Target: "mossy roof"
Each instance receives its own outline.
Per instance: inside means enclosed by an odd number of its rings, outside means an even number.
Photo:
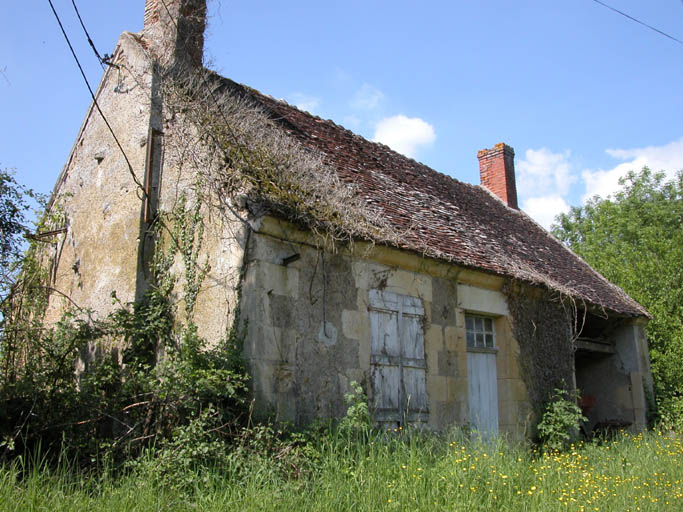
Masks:
[[[523,212],[509,207],[482,186],[464,183],[394,151],[385,145],[370,141],[328,120],[321,119],[297,108],[227,79],[222,79],[224,87],[240,95],[247,95],[278,124],[305,147],[319,152],[344,182],[353,185],[368,207],[377,210],[401,235],[396,247],[463,266],[517,279],[559,291],[589,305],[622,315],[650,317],[648,312],[621,289],[607,280]]]

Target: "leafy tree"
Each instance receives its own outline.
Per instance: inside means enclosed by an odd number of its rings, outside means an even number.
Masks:
[[[22,255],[23,243],[23,236],[28,232],[26,215],[30,207],[31,200],[38,200],[39,196],[35,192],[16,182],[13,171],[6,169],[0,169],[0,301],[5,298],[11,286]]]
[[[644,167],[641,172],[630,172],[619,181],[621,188],[614,195],[604,199],[596,195],[582,207],[572,207],[569,213],[559,215],[552,229],[553,234],[561,240],[607,278],[618,285],[649,310],[653,318],[647,327],[655,388],[660,411],[669,422],[683,421],[683,171],[679,171],[673,180],[666,182],[664,173],[655,173]]]

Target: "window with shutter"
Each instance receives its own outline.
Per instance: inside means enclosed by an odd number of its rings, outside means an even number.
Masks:
[[[419,298],[378,290],[370,290],[371,351],[372,395],[372,405],[375,421],[388,426],[426,422],[428,418],[428,409],[426,389],[426,368],[423,327],[424,309]]]

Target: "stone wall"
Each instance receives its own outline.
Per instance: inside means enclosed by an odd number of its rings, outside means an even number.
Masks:
[[[157,233],[168,244],[173,221],[166,215],[166,228],[153,225],[156,212],[172,213],[183,195],[190,208],[201,195],[204,232],[201,253],[197,259],[198,264],[208,263],[208,271],[197,299],[195,311],[200,335],[213,342],[225,336],[232,324],[246,233],[245,226],[232,216],[205,206],[216,202],[204,190],[198,190],[196,169],[181,160],[182,150],[187,151],[176,128],[182,119],[163,110],[160,79],[154,68],[152,58],[137,35],[124,33],[117,44],[113,61],[118,67],[109,67],[97,91],[97,101],[119,140],[131,165],[133,178],[121,151],[94,105],[90,107],[69,158],[55,187],[51,203],[51,212],[63,216],[64,232],[53,237],[45,252],[52,258],[53,279],[50,285],[59,292],[51,295],[47,316],[48,322],[54,322],[73,304],[94,312],[95,318],[102,318],[119,306],[112,300],[112,292],[124,304],[140,300],[151,280],[149,265],[154,252]],[[177,279],[172,300],[176,305],[182,322],[184,268],[178,256],[171,270]],[[147,212],[142,188],[147,187],[153,209]]]
[[[519,374],[519,349],[511,334],[504,297],[500,291],[501,281],[491,276],[425,260],[416,255],[381,247],[354,246],[353,251],[342,249],[333,254],[316,249],[305,235],[286,223],[267,218],[253,237],[249,249],[249,261],[243,291],[242,311],[249,327],[244,351],[252,369],[254,393],[260,412],[284,421],[305,424],[319,417],[340,417],[346,412],[342,394],[349,391],[351,380],[362,383],[372,404],[369,290],[380,290],[420,298],[425,311],[424,336],[426,364],[426,385],[429,407],[429,428],[442,429],[452,424],[465,425],[469,422],[465,312],[486,314],[495,318],[500,431],[520,438],[525,431],[529,406],[524,385]],[[286,262],[292,255],[299,255],[295,261]]]
[[[76,305],[95,311],[97,316],[104,316],[113,309],[111,293],[115,292],[123,302],[135,300],[139,272],[138,259],[144,227],[141,221],[142,203],[139,190],[129,170],[123,155],[95,106],[91,104],[72,151],[53,192],[51,213],[62,213],[64,221],[54,228],[65,227],[66,232],[56,237],[53,255],[54,275],[51,286],[70,297]],[[98,103],[121,143],[137,180],[144,181],[146,150],[150,119],[152,74],[146,55],[131,33],[123,33],[114,53],[114,62],[123,67],[107,69],[96,95]],[[56,320],[70,303],[60,295],[52,294],[47,320]]]

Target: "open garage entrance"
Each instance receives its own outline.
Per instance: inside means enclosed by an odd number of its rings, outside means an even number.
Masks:
[[[645,390],[652,390],[652,382],[644,380],[644,376],[649,375],[649,369],[646,365],[647,344],[643,327],[634,323],[624,325],[623,318],[618,322],[613,319],[588,314],[583,328],[575,344],[575,374],[576,386],[581,395],[581,408],[588,420],[584,426],[586,433],[590,434],[622,428],[643,429],[646,425],[646,407]]]

